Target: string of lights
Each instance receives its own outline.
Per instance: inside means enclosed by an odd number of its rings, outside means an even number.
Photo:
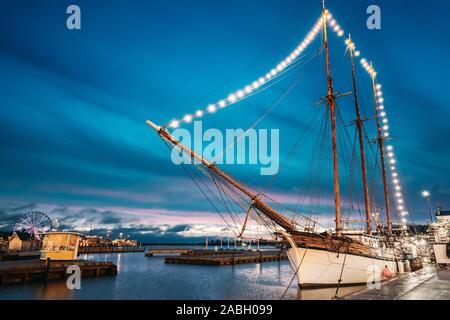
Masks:
[[[385,149],[389,164],[391,181],[394,191],[394,196],[397,212],[400,213],[402,226],[405,228],[408,222],[407,217],[409,213],[406,209],[403,193],[396,164],[397,164],[393,145],[391,144],[385,145]],[[377,106],[382,126],[383,139],[387,140],[390,138],[389,125],[389,121],[385,110],[384,99],[382,90],[382,86],[379,82],[376,86]],[[354,50],[356,57],[360,57],[360,62],[362,66],[372,79],[376,80],[377,73],[372,63],[368,63],[367,59],[361,57],[361,52],[356,50],[356,45],[350,38],[345,40],[346,46]],[[328,11],[326,11],[328,24],[338,36],[342,36],[344,34],[339,26],[338,26],[336,21]]]
[[[323,19],[326,19],[329,26],[334,33],[339,37],[344,37],[344,31],[327,9],[324,15],[320,17],[313,27],[298,46],[284,59],[278,65],[272,69],[265,75],[240,89],[230,94],[225,98],[202,109],[197,110],[195,113],[186,115],[179,119],[174,119],[166,125],[170,128],[176,128],[185,123],[191,123],[195,118],[200,118],[209,113],[214,113],[219,110],[226,108],[246,98],[265,86],[298,60],[300,55],[314,40],[322,28]],[[391,180],[394,190],[396,208],[402,219],[402,225],[406,228],[407,220],[409,213],[406,209],[398,172],[396,165],[396,159],[393,146],[390,144],[385,146],[386,152],[389,162]],[[379,113],[382,123],[383,138],[386,140],[390,138],[389,123],[385,109],[381,83],[376,85],[377,102]],[[365,59],[361,57],[361,52],[357,50],[354,41],[350,39],[345,39],[346,46],[351,47],[355,57],[359,57],[361,65],[371,77],[376,78],[377,73],[372,64]]]
[[[408,222],[407,217],[409,214],[405,207],[404,198],[397,168],[397,161],[395,156],[393,144],[391,143],[385,146],[385,147],[389,165],[390,171],[391,180],[394,191],[394,197],[397,210],[401,217],[401,222],[405,227]],[[382,122],[383,138],[388,139],[390,138],[389,127],[389,120],[388,120],[384,105],[384,101],[381,84],[377,84],[376,89],[378,100],[378,104],[379,114]]]
[[[191,123],[195,118],[200,118],[209,113],[214,113],[219,110],[226,108],[246,98],[265,86],[298,60],[300,56],[305,50],[314,40],[321,29],[322,18],[320,18],[298,46],[284,59],[275,67],[268,72],[268,73],[240,89],[230,94],[225,98],[215,103],[208,105],[206,108],[197,110],[195,113],[186,115],[179,119],[174,119],[167,124],[168,128],[176,128],[185,123]]]

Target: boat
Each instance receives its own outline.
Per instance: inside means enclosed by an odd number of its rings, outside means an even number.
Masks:
[[[437,222],[432,222],[428,227],[428,231],[430,242],[432,246],[435,260],[436,264],[442,268],[449,269],[450,267],[450,211],[442,211],[442,207],[438,206],[436,213]]]
[[[394,226],[391,217],[390,190],[387,175],[386,152],[391,152],[385,145],[386,138],[383,132],[381,114],[384,107],[379,103],[380,89],[373,66],[363,61],[364,67],[370,71],[377,136],[375,140],[381,165],[380,172],[383,184],[384,206],[387,222],[383,225],[377,221],[375,230],[373,218],[379,213],[373,207],[373,203],[369,192],[365,145],[363,140],[365,119],[361,117],[355,73],[355,56],[359,55],[350,36],[346,41],[352,68],[351,72],[353,87],[352,92],[345,94],[336,93],[331,73],[327,30],[331,15],[323,3],[321,17],[313,30],[314,34],[310,34],[307,39],[308,44],[317,32],[323,31],[322,49],[325,55],[325,66],[328,92],[320,101],[329,108],[333,166],[333,179],[335,226],[332,230],[317,230],[317,221],[299,213],[302,222],[290,218],[268,203],[273,200],[263,192],[254,189],[241,182],[221,169],[217,165],[178,140],[170,133],[166,125],[158,125],[147,119],[147,125],[154,129],[162,140],[168,145],[194,160],[196,168],[217,186],[223,196],[228,196],[241,204],[245,217],[239,237],[245,232],[250,214],[260,224],[271,230],[274,235],[281,238],[286,245],[288,258],[300,287],[328,287],[358,285],[391,279],[403,271],[403,262],[410,246],[407,240],[407,226]],[[365,217],[360,221],[366,225],[361,229],[348,229],[344,227],[345,222],[341,216],[341,201],[336,120],[336,99],[353,94],[357,133],[359,148]],[[202,112],[195,114],[201,116]]]

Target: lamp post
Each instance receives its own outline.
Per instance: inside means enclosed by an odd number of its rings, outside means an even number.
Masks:
[[[422,196],[426,199],[428,204],[429,212],[431,223],[433,223],[432,211],[430,199],[430,192],[425,190],[426,191],[422,191]]]

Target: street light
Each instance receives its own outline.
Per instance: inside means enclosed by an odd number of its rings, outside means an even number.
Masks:
[[[429,212],[431,223],[433,223],[432,211],[430,199],[430,192],[425,190],[423,192],[422,190],[422,195],[427,201],[429,209]]]

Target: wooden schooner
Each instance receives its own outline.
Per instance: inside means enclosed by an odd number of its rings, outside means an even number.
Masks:
[[[402,249],[401,240],[393,235],[384,150],[384,139],[382,135],[377,98],[377,90],[375,73],[372,77],[372,86],[374,97],[375,116],[378,134],[376,140],[379,150],[386,215],[386,227],[372,230],[372,217],[374,213],[371,207],[366,166],[366,154],[363,141],[363,123],[360,110],[356,83],[353,46],[350,36],[346,41],[349,52],[352,69],[353,92],[359,148],[364,196],[365,220],[366,228],[361,232],[347,232],[343,226],[341,215],[341,203],[336,122],[336,99],[340,96],[334,91],[329,62],[329,47],[327,35],[327,11],[324,4],[322,10],[323,46],[327,79],[328,93],[322,100],[326,103],[329,109],[331,128],[334,192],[335,227],[333,231],[320,233],[299,224],[282,214],[267,203],[267,196],[243,184],[173,137],[165,127],[157,125],[150,121],[146,121],[168,145],[181,151],[189,157],[196,160],[201,171],[213,181],[218,181],[234,195],[248,202],[247,214],[240,236],[244,233],[250,211],[256,212],[262,224],[273,228],[276,234],[282,237],[287,246],[287,254],[292,267],[296,274],[301,287],[367,284],[368,281],[383,280],[397,274],[398,264],[404,257]]]

